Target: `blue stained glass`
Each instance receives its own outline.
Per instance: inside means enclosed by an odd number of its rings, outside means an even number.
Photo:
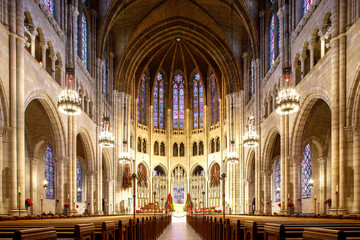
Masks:
[[[312,175],[312,168],[311,163],[312,159],[311,150],[309,143],[305,145],[304,152],[304,158],[302,162],[302,198],[310,198],[311,196],[311,189],[309,185],[309,181]]]
[[[159,84],[159,119],[160,123],[159,124],[160,128],[164,128],[164,97],[164,83],[162,79]]]
[[[76,19],[75,28],[75,51],[79,56],[78,41],[78,19]]]
[[[270,42],[269,47],[270,45],[270,55],[269,53],[270,61],[270,67],[274,64],[275,60],[275,27],[275,18],[274,13],[271,18],[269,32]]]
[[[162,77],[162,76],[159,72],[156,80],[154,88],[154,127],[158,127],[163,128],[164,126],[164,83]]]
[[[108,83],[107,68],[107,63],[106,58],[104,58],[104,62],[103,71],[104,71],[103,76],[103,94],[106,99],[108,98]]]
[[[48,182],[48,186],[45,191],[45,195],[46,199],[55,199],[55,165],[53,159],[53,151],[51,146],[49,145],[47,145],[46,153],[45,158],[45,178]]]
[[[211,83],[212,104],[212,122],[214,123],[220,120],[220,110],[219,95],[219,91],[218,86],[216,82],[216,80],[214,76],[212,76]]]
[[[254,62],[255,61],[251,60],[250,65],[249,83],[249,98],[251,99],[253,95],[254,87],[253,89],[254,85],[253,87],[254,83]]]
[[[181,75],[176,75],[174,79],[173,88],[173,128],[178,128],[183,129],[184,127],[185,105],[185,90],[183,78]]]
[[[77,190],[76,188],[77,196],[77,202],[81,202],[82,200],[82,193],[81,195],[82,191],[82,168],[81,164],[79,160],[77,160],[76,171],[76,186]]]
[[[146,85],[146,80],[144,76],[143,76],[141,80],[140,87],[139,85],[138,98],[137,115],[137,119],[139,123],[145,124],[145,103]]]
[[[200,127],[204,126],[204,90],[203,85],[201,81],[199,81],[199,123]]]
[[[177,202],[178,198],[178,188],[176,184],[174,187],[174,202]]]
[[[278,56],[280,53],[280,41],[281,37],[280,28],[280,22],[278,18],[278,36],[277,43],[278,47],[277,45],[278,49]]]
[[[312,0],[304,0],[303,5],[303,13],[305,14],[310,7],[312,3]]]
[[[47,7],[53,16],[54,12],[54,5],[52,0],[43,0],[43,1],[45,5],[46,7],[47,5]]]
[[[198,127],[198,83],[195,78],[194,80],[194,84],[193,95],[193,127],[196,128]]]
[[[88,44],[87,35],[87,21],[84,13],[82,13],[81,20],[81,28],[82,32],[81,37],[82,42],[81,49],[82,56],[81,57],[83,63],[87,68],[87,61],[88,63],[87,56],[88,49],[87,42]]]
[[[184,187],[182,184],[180,187],[180,202],[183,202],[184,200]]]
[[[275,170],[275,185],[274,183],[275,187],[275,201],[279,202],[280,201],[281,191],[277,192],[276,193],[276,189],[281,189],[281,171],[280,160],[278,160],[276,161]]]
[[[155,81],[154,92],[154,96],[153,94],[154,100],[153,99],[154,103],[154,127],[158,127],[158,99],[159,101],[158,97],[159,93],[158,95],[158,81]]]

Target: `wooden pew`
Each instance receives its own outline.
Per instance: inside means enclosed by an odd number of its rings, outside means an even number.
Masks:
[[[283,224],[270,223],[266,223],[264,229],[264,240],[285,240],[285,228]]]
[[[244,226],[244,239],[249,240],[255,240],[259,239],[257,238],[258,232],[257,233],[258,228],[257,227],[257,223],[254,221],[245,221]]]
[[[305,228],[304,231],[303,236],[303,240],[346,240],[346,238],[345,234],[342,230],[338,230],[319,228]]]
[[[102,223],[102,238],[99,240],[115,240],[115,223],[111,221],[107,221]]]
[[[74,240],[95,240],[95,227],[93,223],[89,223],[91,224],[81,224],[75,225],[74,236]]]
[[[57,237],[55,228],[32,228],[34,229],[29,229],[17,230],[14,234],[14,240],[57,240]]]

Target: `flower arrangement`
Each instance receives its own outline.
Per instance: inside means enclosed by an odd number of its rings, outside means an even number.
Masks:
[[[79,205],[76,205],[76,208],[79,208]]]
[[[25,207],[27,208],[33,205],[32,201],[28,198],[25,200]]]
[[[294,205],[292,202],[288,202],[288,206],[291,207],[295,206]],[[278,203],[278,206],[281,207],[281,203]]]
[[[64,208],[70,208],[70,204],[66,203],[64,204]]]
[[[141,213],[141,210],[136,210],[136,213]]]
[[[140,209],[142,210],[136,210],[136,213],[139,214],[151,214],[155,213],[162,214],[163,212],[163,210],[149,209],[144,210],[146,209]]]
[[[332,199],[330,198],[324,201],[324,202],[327,206],[328,204],[330,208],[331,207]]]
[[[175,210],[174,206],[173,205],[173,201],[172,196],[169,192],[168,197],[166,203],[166,208],[168,211],[169,212],[174,212]]]
[[[184,210],[187,211],[192,209],[192,204],[190,195],[188,192],[186,201],[185,205]]]

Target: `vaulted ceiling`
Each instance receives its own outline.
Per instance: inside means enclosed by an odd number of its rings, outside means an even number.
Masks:
[[[101,24],[98,30],[99,34],[98,41],[99,57],[104,56],[105,42],[114,54],[114,88],[120,91],[132,92],[138,85],[142,75],[147,70],[150,74],[150,78],[154,79],[160,69],[167,73],[170,79],[173,71],[179,69],[184,72],[186,79],[195,68],[200,74],[202,79],[206,79],[208,70],[212,71],[218,80],[223,83],[226,92],[242,88],[241,69],[242,53],[248,50],[251,43],[255,55],[257,53],[258,37],[255,30],[255,24],[250,11],[254,6],[251,1],[235,0],[128,0],[124,1],[112,1],[107,5],[100,1],[98,5],[107,10],[99,13]]]

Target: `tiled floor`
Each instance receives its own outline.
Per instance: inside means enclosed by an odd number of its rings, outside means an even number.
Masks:
[[[159,239],[162,240],[194,240],[201,239],[186,222],[186,219],[185,214],[183,217],[177,216],[178,217],[173,216],[172,219],[172,223],[171,223],[160,237]]]

